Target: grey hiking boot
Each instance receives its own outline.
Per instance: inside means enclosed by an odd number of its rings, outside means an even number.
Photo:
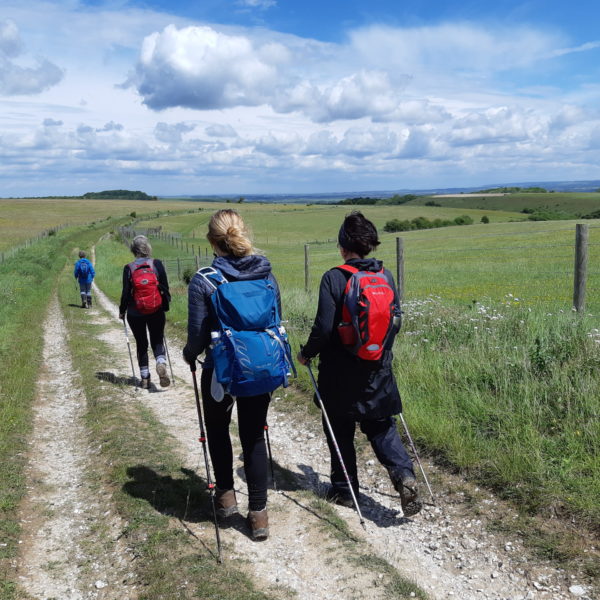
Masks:
[[[407,475],[399,479],[391,477],[394,487],[400,495],[402,508],[405,516],[413,516],[420,512],[422,508],[422,503],[419,498],[416,480],[413,475]]]
[[[253,540],[258,541],[267,539],[269,534],[267,509],[266,508],[260,511],[249,511],[247,519],[251,529],[251,535]]]
[[[142,377],[141,380],[141,388],[144,389],[149,389],[150,387],[150,376],[146,377]]]
[[[87,298],[87,308],[91,308],[92,306],[92,299],[89,295]]]
[[[219,518],[226,518],[238,513],[238,507],[234,489],[222,490],[218,488],[215,488],[216,513]]]
[[[167,373],[167,367],[166,363],[162,362],[158,362],[156,366],[156,371],[159,377],[159,382],[162,387],[168,387],[170,384],[170,380]]]
[[[84,300],[82,300],[81,308],[87,308],[87,302]]]
[[[341,506],[352,508],[354,504],[352,496],[349,491],[341,490],[338,489],[333,486],[329,486],[325,492],[324,497],[327,501],[332,502]]]

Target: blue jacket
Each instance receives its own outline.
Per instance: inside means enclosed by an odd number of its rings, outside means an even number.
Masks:
[[[74,272],[74,276],[79,282],[84,283],[91,283],[95,276],[95,271],[93,266],[91,262],[86,258],[81,258],[75,263]],[[87,264],[87,269],[84,273],[85,267],[82,270],[82,265],[83,263]]]
[[[204,277],[196,273],[190,282],[188,289],[188,334],[187,343],[184,349],[184,355],[189,362],[193,362],[202,352],[206,351],[205,367],[212,367],[212,360],[209,349],[210,339],[210,332],[218,327],[216,316],[214,315],[210,298],[213,288],[205,281]],[[211,266],[219,270],[228,281],[253,280],[266,278],[274,284],[276,292],[279,314],[281,319],[281,305],[279,288],[276,280],[271,271],[271,264],[266,257],[259,255],[250,255],[243,257],[226,256],[215,258]]]

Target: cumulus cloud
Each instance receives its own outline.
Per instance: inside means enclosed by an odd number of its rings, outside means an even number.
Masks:
[[[177,144],[181,142],[183,134],[193,131],[196,126],[188,124],[182,122],[174,124],[169,124],[162,122],[156,124],[154,131],[154,136],[158,141],[170,144]]]
[[[213,137],[237,137],[238,135],[234,128],[230,125],[226,124],[214,124],[205,128],[205,132],[208,136]]]
[[[369,116],[376,117],[382,117],[391,113],[397,108],[399,101],[397,93],[391,85],[387,74],[379,71],[362,71],[344,78],[322,89],[307,82],[303,82],[278,99],[274,108],[280,112],[302,111],[317,122],[327,122],[344,119],[358,119]]]
[[[99,132],[121,131],[124,129],[124,126],[111,120],[111,121],[107,122],[102,128],[95,130]]]
[[[214,109],[245,105],[261,105],[277,82],[278,68],[286,59],[287,51],[281,44],[273,43],[257,46],[247,37],[221,33],[207,26],[179,28],[169,24],[161,33],[153,33],[144,40],[138,64],[132,82],[137,88],[145,104],[156,110],[177,106],[198,109]]]
[[[23,46],[17,26],[14,22],[7,20],[0,22],[0,93],[6,95],[26,95],[37,94],[57,84],[63,78],[63,71],[47,59],[39,58],[35,67],[24,67],[13,60],[23,53]]]
[[[63,121],[59,120],[55,120],[50,118],[46,118],[43,122],[44,127],[56,127],[61,126],[63,125]]]

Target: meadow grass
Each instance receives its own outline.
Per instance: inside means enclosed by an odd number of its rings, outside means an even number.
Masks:
[[[558,212],[562,212],[572,215],[579,215],[588,214],[600,209],[600,193],[594,192],[563,192],[541,193],[520,193],[516,192],[502,196],[490,197],[471,195],[467,196],[461,195],[446,198],[432,197],[421,197],[410,202],[409,206],[422,205],[432,200],[444,207],[451,207],[463,209],[476,209],[492,211],[498,210],[505,211],[521,211],[525,208]]]
[[[156,214],[157,212],[190,210],[194,207],[188,202],[167,201],[103,200],[62,199],[55,198],[47,199],[0,199],[0,252],[4,251],[34,237],[43,231],[61,225],[81,225],[114,217],[124,217],[134,212],[138,215]]]

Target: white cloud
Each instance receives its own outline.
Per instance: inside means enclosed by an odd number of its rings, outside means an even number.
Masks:
[[[100,132],[121,131],[124,129],[124,126],[111,120],[111,121],[106,123],[103,127],[96,130],[96,131]]]
[[[205,132],[208,136],[213,137],[237,137],[238,135],[234,128],[228,124],[214,124],[205,128]]]
[[[260,47],[255,47],[250,39],[244,36],[223,34],[207,26],[179,28],[169,24],[162,32],[150,35],[144,41],[133,81],[147,106],[158,110],[176,106],[198,109],[214,109],[242,105],[261,105],[269,91],[277,82],[278,65],[285,60],[286,50],[278,44],[273,43]]]
[[[2,53],[7,57],[14,57],[19,55],[24,47],[16,24],[10,20],[6,20],[4,21],[0,21],[0,52]]]
[[[63,71],[47,59],[43,58],[37,58],[35,67],[24,67],[13,60],[23,53],[23,45],[16,24],[9,20],[0,22],[0,93],[9,96],[38,94],[58,83],[63,78]]]
[[[156,124],[154,131],[154,136],[158,141],[170,144],[179,144],[182,140],[183,134],[188,133],[194,130],[195,126],[182,122],[171,125],[163,122],[160,122]]]

